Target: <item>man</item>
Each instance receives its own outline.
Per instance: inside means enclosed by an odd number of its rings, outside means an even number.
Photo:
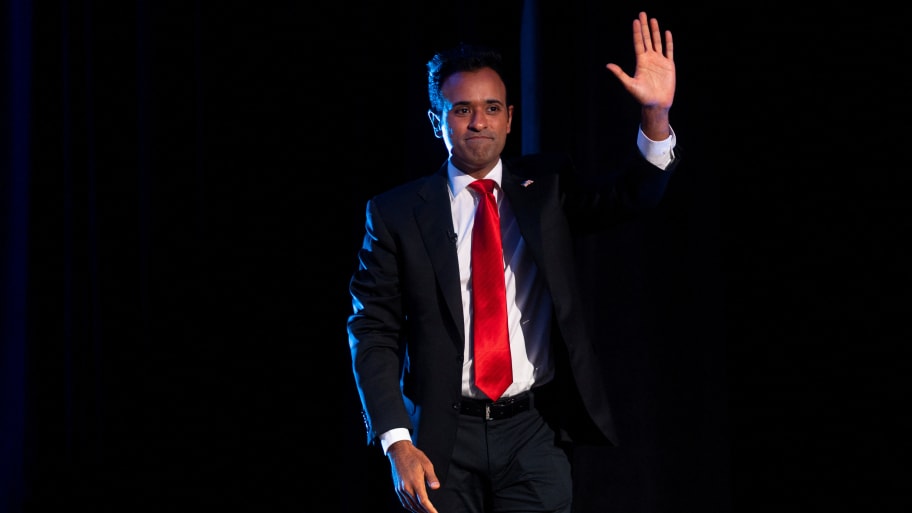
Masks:
[[[364,243],[350,285],[354,311],[347,321],[354,375],[362,403],[368,443],[379,443],[390,461],[394,485],[402,507],[413,512],[570,512],[573,488],[565,444],[582,441],[616,443],[610,408],[584,314],[575,270],[572,237],[576,231],[602,229],[659,202],[678,160],[674,155],[675,137],[668,120],[676,81],[671,32],[665,32],[664,50],[658,23],[641,12],[633,24],[636,70],[632,77],[612,62],[606,65],[641,106],[640,134],[633,154],[611,183],[579,183],[568,159],[554,155],[527,155],[509,161],[501,158],[513,117],[498,52],[465,44],[437,54],[428,63],[431,125],[449,151],[449,159],[436,172],[376,196],[367,203]],[[473,351],[490,330],[473,334],[474,327],[485,325],[473,316],[497,289],[474,286],[473,229],[483,210],[473,181],[492,179],[502,247],[496,258],[503,263],[509,353],[504,390],[482,392],[476,365],[482,357]]]

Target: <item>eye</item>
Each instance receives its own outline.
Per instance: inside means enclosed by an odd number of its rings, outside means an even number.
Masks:
[[[489,105],[488,108],[488,112],[493,113],[499,112],[501,109],[499,105]]]
[[[452,112],[455,114],[460,115],[468,114],[469,110],[467,107],[456,107],[458,108],[454,108]]]

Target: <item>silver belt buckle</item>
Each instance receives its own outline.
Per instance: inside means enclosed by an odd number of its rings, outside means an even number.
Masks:
[[[491,407],[490,403],[486,403],[485,406],[485,420],[493,420],[491,417],[490,413]]]

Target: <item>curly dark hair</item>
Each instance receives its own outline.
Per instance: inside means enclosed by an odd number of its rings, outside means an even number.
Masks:
[[[441,86],[446,79],[454,73],[479,70],[486,67],[494,70],[506,84],[506,81],[501,53],[494,48],[461,42],[455,47],[438,52],[427,62],[428,78],[428,91],[431,110],[438,115],[443,115],[444,101],[441,91]]]

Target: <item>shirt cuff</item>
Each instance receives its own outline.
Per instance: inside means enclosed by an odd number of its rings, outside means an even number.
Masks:
[[[408,428],[395,428],[381,434],[379,438],[384,455],[386,455],[389,447],[394,443],[403,440],[410,440],[410,434]]]
[[[676,137],[673,129],[669,127],[670,133],[669,137],[662,141],[654,141],[648,138],[644,133],[641,127],[638,131],[637,145],[641,153],[647,161],[664,170],[674,159],[674,154],[673,150],[676,143]]]

